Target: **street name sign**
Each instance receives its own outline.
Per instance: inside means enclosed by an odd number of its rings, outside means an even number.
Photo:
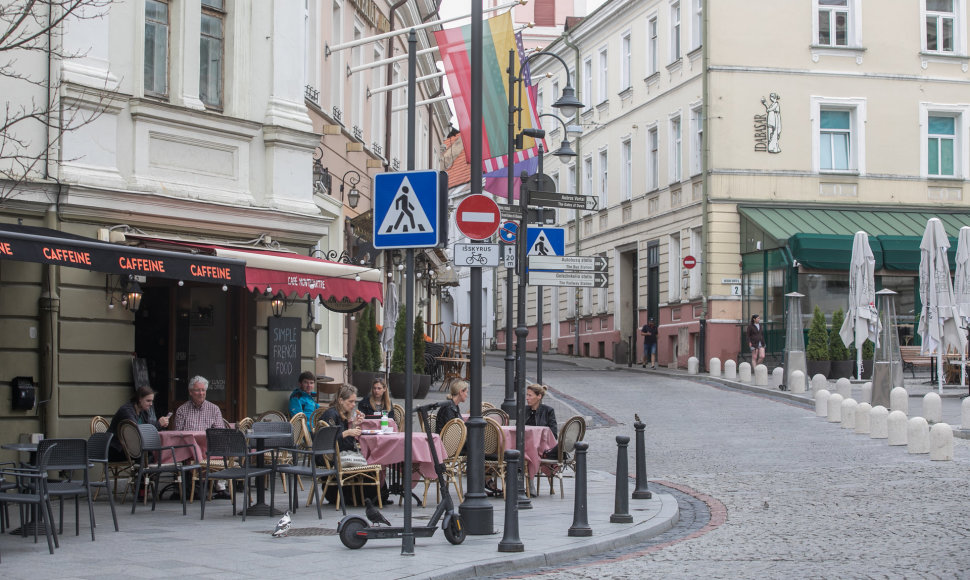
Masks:
[[[545,191],[537,190],[529,193],[529,205],[544,207],[554,207],[562,209],[575,209],[592,211],[598,209],[598,198],[594,196],[565,194],[552,191]]]
[[[538,271],[529,271],[528,281],[529,285],[538,286],[556,286],[577,287],[606,288],[608,285],[608,277],[606,273],[564,272]]]
[[[509,204],[499,204],[500,211],[501,215],[504,220],[519,221],[522,217],[522,211],[521,206]]]
[[[471,244],[459,243],[454,245],[454,263],[459,266],[484,267],[492,267],[499,266],[502,262],[500,255],[500,244]]]
[[[543,270],[550,270],[586,272],[606,272],[608,268],[608,262],[607,258],[600,256],[529,256],[529,265],[530,271]]]

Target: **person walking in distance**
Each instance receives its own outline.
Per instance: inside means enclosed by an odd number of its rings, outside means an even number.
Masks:
[[[649,358],[652,369],[656,369],[657,347],[657,327],[654,318],[649,318],[647,323],[642,327],[640,332],[643,337],[643,358],[642,365],[645,369]]]
[[[757,367],[757,365],[763,363],[765,359],[765,347],[763,331],[761,324],[761,320],[758,314],[751,315],[751,321],[747,328],[747,338],[752,357],[752,368]]]

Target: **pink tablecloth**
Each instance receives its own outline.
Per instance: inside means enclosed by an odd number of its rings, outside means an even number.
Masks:
[[[207,440],[205,431],[173,431],[163,430],[159,432],[163,446],[184,445],[190,445],[193,447],[176,449],[174,458],[178,461],[192,461],[198,463],[204,463],[206,459]],[[171,454],[166,452],[161,460],[164,462],[172,462]]]
[[[361,423],[361,430],[380,430],[380,419],[364,419]],[[398,431],[397,425],[393,419],[388,418],[388,423],[392,430],[393,431]]]
[[[525,425],[525,432],[524,451],[530,477],[538,472],[542,453],[547,450],[556,446],[557,442],[552,432],[548,427]],[[516,426],[501,426],[505,436],[505,447],[502,451],[516,448]]]
[[[359,440],[361,452],[370,464],[393,465],[404,461],[404,433],[397,432],[388,434],[374,435],[360,435]],[[430,478],[437,477],[425,434],[415,432],[412,436],[412,462],[416,465],[423,476]],[[438,435],[433,433],[433,439],[437,455],[440,460],[446,457],[447,453]]]

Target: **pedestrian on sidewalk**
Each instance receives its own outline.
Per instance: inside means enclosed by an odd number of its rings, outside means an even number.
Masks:
[[[761,320],[759,314],[755,314],[751,316],[751,321],[747,328],[747,338],[752,357],[752,369],[756,367],[765,360],[765,346],[763,332],[761,325]]]
[[[657,345],[657,327],[654,318],[649,318],[647,323],[642,327],[640,332],[643,337],[643,356],[642,367],[645,369],[649,358],[652,369],[656,369]]]

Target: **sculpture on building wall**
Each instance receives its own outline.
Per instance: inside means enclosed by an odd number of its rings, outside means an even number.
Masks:
[[[768,99],[762,98],[761,103],[765,106],[766,112],[765,124],[766,128],[767,152],[772,153],[780,153],[781,149],[779,145],[779,141],[781,133],[782,123],[779,99],[780,98],[778,94],[771,92]]]

